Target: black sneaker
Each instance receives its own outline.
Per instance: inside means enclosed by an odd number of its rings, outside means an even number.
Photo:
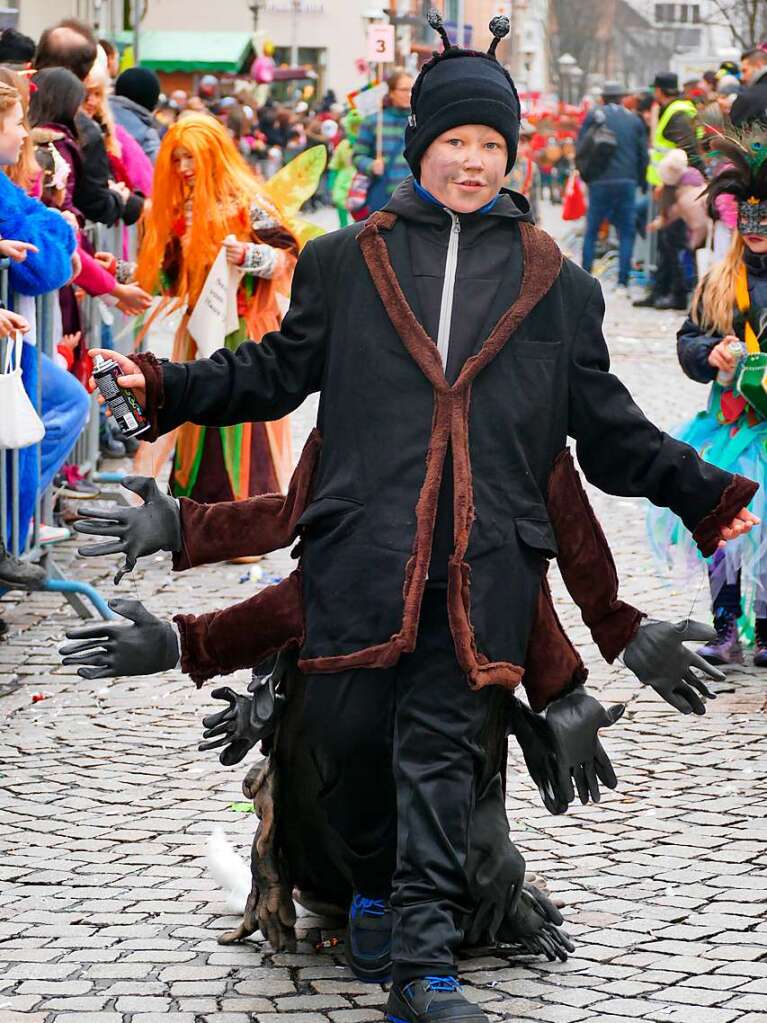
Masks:
[[[350,908],[346,944],[346,956],[348,964],[357,979],[372,983],[387,983],[391,977],[391,956],[392,914],[388,900],[367,898],[355,892]]]
[[[385,1011],[387,1020],[393,1023],[460,1023],[489,1023],[488,1017],[480,1007],[468,1001],[463,994],[460,983],[453,977],[426,977],[409,982],[403,987],[393,986],[390,991]]]
[[[44,568],[37,564],[20,558],[8,552],[4,545],[0,544],[0,586],[6,589],[29,591],[40,590],[47,579],[47,574]]]

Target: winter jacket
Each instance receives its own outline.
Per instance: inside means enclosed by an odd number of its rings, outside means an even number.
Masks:
[[[730,118],[734,126],[739,128],[758,122],[767,127],[767,67],[757,78],[754,82],[737,97],[730,111]]]
[[[371,168],[377,152],[377,115],[366,118],[361,124],[353,148],[352,160],[357,170],[371,178],[367,198],[367,206],[371,212],[382,208],[392,196],[397,188],[411,173],[403,154],[405,142],[404,136],[409,110],[390,106],[383,109],[382,157],[384,162],[384,174],[380,177],[373,176]]]
[[[136,140],[123,128],[118,124],[116,128],[116,133],[122,152],[122,164],[132,189],[144,196],[150,196],[152,191],[154,169],[150,160],[145,154]]]
[[[49,209],[38,200],[30,197],[4,174],[0,172],[0,237],[35,244],[39,252],[29,252],[23,262],[10,261],[9,280],[11,290],[24,295],[34,296],[58,289],[68,281],[72,273],[71,258],[76,246],[75,236],[71,227],[59,212]]]
[[[575,439],[580,467],[592,484],[615,495],[643,496],[678,513],[706,555],[714,552],[721,528],[756,493],[757,485],[701,461],[691,448],[662,433],[646,419],[610,369],[602,328],[604,308],[600,284],[563,256],[550,237],[517,217],[493,217],[494,230],[507,242],[507,286],[499,287],[484,309],[474,299],[475,279],[454,297],[453,307],[471,304],[482,325],[455,383],[446,380],[438,347],[425,329],[412,246],[414,236],[434,229],[385,209],[361,224],[310,241],[301,253],[294,276],[290,307],[278,332],[193,363],[158,363],[148,354],[137,357],[146,378],[150,439],[189,420],[208,426],[282,418],[315,392],[321,392],[317,428],[323,443],[310,503],[300,518],[301,590],[306,624],[299,666],[307,673],[390,667],[415,647],[421,602],[428,577],[437,507],[448,447],[453,469],[454,544],[447,568],[446,600],[457,659],[473,688],[495,683],[512,688],[520,681],[547,560],[557,553],[546,505],[547,481],[570,436]]]
[[[73,196],[74,204],[88,220],[111,226],[121,218],[128,225],[135,223],[140,217],[143,207],[143,198],[132,194],[126,203],[109,186],[109,181],[112,176],[106,149],[101,129],[96,122],[82,113],[78,113],[76,120],[82,158],[82,172],[75,184]]]
[[[157,124],[151,112],[127,97],[112,95],[109,100],[112,113],[117,124],[121,126],[134,138],[150,161],[155,162],[161,141]]]
[[[57,122],[48,122],[40,127],[55,132],[64,137],[56,139],[53,143],[58,152],[68,164],[69,172],[66,183],[63,201],[60,206],[61,210],[73,212],[81,222],[84,222],[83,214],[75,205],[74,196],[77,186],[83,175],[83,162],[79,142],[69,127]]]
[[[696,250],[705,242],[710,222],[707,211],[707,199],[702,194],[706,184],[705,178],[696,168],[688,168],[682,175],[678,183],[673,189],[673,200],[665,211],[664,218],[669,224],[678,219],[683,220],[687,228],[687,246],[692,250]]]
[[[708,334],[689,317],[681,327],[677,335],[677,353],[681,367],[686,375],[693,380],[703,383],[710,383],[716,378],[718,370],[708,363],[708,357],[713,348],[724,338],[722,334]],[[745,258],[747,269],[750,304],[749,312],[757,337],[764,337],[767,324],[767,257],[747,253]],[[743,339],[742,316],[736,313],[734,320],[734,334]]]
[[[615,134],[618,145],[605,169],[594,181],[600,183],[611,181],[630,181],[634,184],[644,186],[648,160],[648,149],[646,128],[639,117],[619,104],[612,103],[603,105],[588,113],[578,135],[579,143],[594,122],[596,110],[604,114],[606,126]]]

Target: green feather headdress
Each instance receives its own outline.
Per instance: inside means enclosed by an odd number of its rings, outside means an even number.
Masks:
[[[721,170],[709,183],[706,193],[711,202],[720,194],[732,194],[740,203],[754,199],[760,201],[767,200],[767,129],[755,126],[738,132],[721,133],[714,129],[713,133],[717,136],[716,146],[709,151],[709,157],[724,164]]]

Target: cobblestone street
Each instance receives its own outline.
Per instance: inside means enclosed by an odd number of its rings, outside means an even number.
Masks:
[[[216,937],[238,924],[205,866],[205,838],[219,825],[241,853],[247,856],[256,816],[230,809],[241,800],[240,782],[253,758],[233,770],[221,768],[215,755],[197,753],[202,716],[211,711],[210,687],[198,692],[182,674],[108,682],[83,680],[59,664],[56,649],[75,614],[59,594],[3,597],[0,612],[11,628],[0,646],[0,1023],[365,1023],[383,1018],[384,992],[353,980],[338,948],[315,953],[313,934],[292,954],[273,954],[257,934],[243,945],[221,948]],[[598,806],[574,807],[565,817],[551,817],[543,808],[514,743],[511,748],[507,803],[512,832],[532,872],[544,876],[552,893],[564,899],[567,928],[578,947],[566,965],[481,953],[460,964],[467,990],[496,1020],[613,1023],[636,1019],[675,1023],[767,1023],[767,673],[748,667],[731,673],[703,718],[681,717],[618,664],[607,666],[563,598],[561,616],[591,668],[591,684],[603,703],[626,701],[627,713],[604,737],[620,783]],[[651,419],[669,428],[704,405],[707,390],[681,376],[674,345],[680,314],[632,308],[627,299],[608,296],[607,336],[615,368]],[[157,615],[225,607],[287,571],[286,552],[261,562],[262,582],[254,584],[249,566],[222,565],[173,576],[166,555],[147,562],[114,590],[115,560],[78,561],[71,541],[54,552],[62,568],[93,582],[105,596],[138,596]],[[693,616],[708,622],[707,591],[695,581],[683,593],[659,579],[646,546],[643,503],[591,493],[615,554],[624,598],[660,617]],[[314,402],[294,416],[295,451],[313,424]],[[243,672],[226,681],[242,691],[248,680]]]

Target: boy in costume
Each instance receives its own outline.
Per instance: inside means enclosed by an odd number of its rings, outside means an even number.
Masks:
[[[318,432],[322,443],[308,506],[300,516],[303,634],[298,666],[305,677],[305,719],[310,741],[334,772],[324,805],[354,884],[349,933],[352,960],[359,975],[393,975],[387,1011],[394,1020],[485,1023],[486,1014],[463,997],[453,971],[464,918],[473,903],[466,868],[477,784],[486,764],[480,738],[498,687],[512,689],[521,681],[546,561],[557,549],[544,497],[555,462],[573,435],[586,477],[609,493],[644,496],[676,509],[705,552],[750,528],[754,519],[745,509],[757,485],[708,465],[649,423],[608,369],[599,285],[562,256],[550,238],[530,225],[526,202],[499,188],[514,161],[520,110],[512,80],[494,57],[496,41],[508,32],[507,19],[493,19],[494,42],[486,54],[453,47],[435,16],[446,48],[424,67],[414,88],[405,151],[414,175],[369,222],[309,242],[297,263],[290,308],[279,332],[192,364],[160,364],[149,354],[122,360],[124,386],[134,387],[158,436],[190,418],[207,426],[281,417],[321,390]],[[160,653],[149,670],[175,665],[179,648],[172,627],[149,616],[133,626],[103,625],[106,644],[86,641],[77,662],[107,674],[137,673],[153,640]],[[631,642],[633,670],[655,684],[647,651],[668,650],[663,686],[675,701],[682,681],[690,688],[681,632],[666,623],[646,623]]]

